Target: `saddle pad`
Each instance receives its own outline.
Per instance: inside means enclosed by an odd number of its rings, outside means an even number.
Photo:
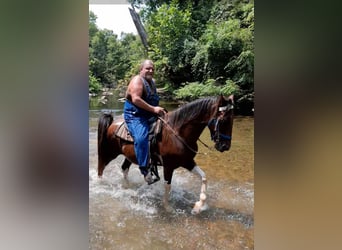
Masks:
[[[119,123],[118,122],[118,126],[114,134],[116,136],[126,141],[130,142],[134,142],[133,138],[130,134],[127,127],[126,123],[124,121]],[[162,121],[158,120],[151,126],[150,130],[149,135],[150,133],[149,140],[151,140],[153,136],[157,136],[160,132],[161,134],[162,126],[161,122]]]
[[[115,132],[115,136],[116,136],[124,140],[129,142],[133,142],[134,141],[128,130],[126,126],[126,123],[125,122],[121,122],[121,123],[118,127]]]

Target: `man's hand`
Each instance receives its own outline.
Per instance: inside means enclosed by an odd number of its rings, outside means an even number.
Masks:
[[[154,108],[154,113],[160,116],[164,116],[167,112],[164,108],[157,106],[155,107]]]

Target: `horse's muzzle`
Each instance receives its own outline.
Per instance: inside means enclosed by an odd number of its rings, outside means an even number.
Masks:
[[[214,144],[216,145],[215,146],[216,150],[220,151],[221,152],[228,151],[230,148],[230,142],[218,142]]]

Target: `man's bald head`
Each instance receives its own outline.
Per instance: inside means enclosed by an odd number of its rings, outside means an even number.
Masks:
[[[154,67],[154,64],[152,60],[147,59],[143,61],[140,66],[140,71],[146,66],[150,66]]]

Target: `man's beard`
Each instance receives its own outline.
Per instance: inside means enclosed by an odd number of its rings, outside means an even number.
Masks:
[[[145,79],[150,81],[154,78],[153,77],[152,75],[145,75]]]

